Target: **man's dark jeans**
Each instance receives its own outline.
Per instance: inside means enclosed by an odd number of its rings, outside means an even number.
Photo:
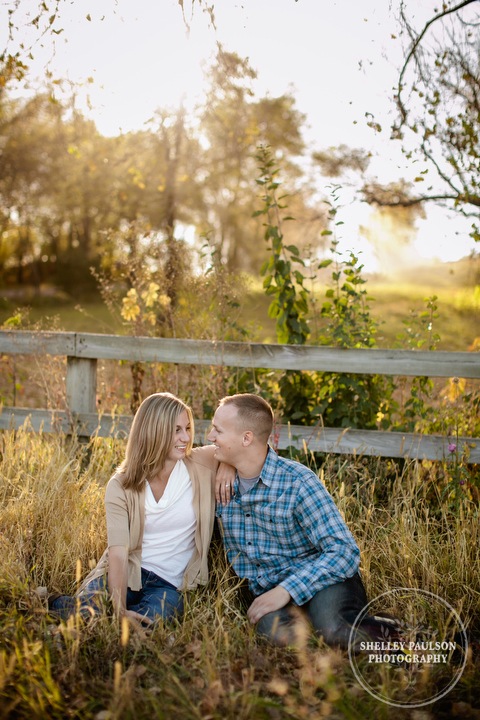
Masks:
[[[298,607],[291,603],[282,609],[267,614],[259,620],[256,627],[259,634],[268,638],[274,643],[280,645],[298,645],[305,632],[305,620],[309,621],[318,636],[322,637],[327,644],[347,649],[353,624],[368,602],[362,580],[358,573],[352,577],[321,590],[302,606]],[[363,618],[352,638],[353,650],[361,641],[384,639],[385,625],[383,621],[368,616]],[[248,591],[242,590],[243,601],[250,604],[255,597]]]

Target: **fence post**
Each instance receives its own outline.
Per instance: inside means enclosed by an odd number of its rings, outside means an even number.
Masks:
[[[67,361],[66,390],[66,397],[68,410],[73,414],[80,413],[96,413],[96,407],[97,359],[87,359],[68,356]]]

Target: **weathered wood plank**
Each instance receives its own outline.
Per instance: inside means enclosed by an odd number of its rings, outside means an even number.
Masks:
[[[77,340],[77,356],[150,362],[169,362],[183,364],[221,365],[254,368],[266,368],[292,370],[311,370],[355,373],[415,376],[480,378],[480,353],[375,349],[343,349],[328,347],[227,342],[217,343],[206,341],[181,339],[109,336],[90,334],[79,334]]]
[[[68,356],[67,361],[66,388],[66,394],[67,406],[72,413],[94,413],[96,409],[97,364],[97,359],[86,359]]]
[[[8,354],[63,355],[76,355],[76,334],[67,332],[36,332],[32,331],[0,330],[0,352]]]
[[[54,433],[59,432],[70,434],[74,432],[81,437],[91,437],[95,435],[102,437],[126,437],[131,427],[132,417],[124,415],[114,416],[109,415],[99,416],[95,413],[81,413],[73,415],[67,411],[9,407],[3,407],[0,411],[0,430],[20,429],[24,424],[26,428],[36,432]]]
[[[452,457],[448,447],[453,440],[442,436],[435,436],[406,433],[359,430],[353,429],[343,430],[332,428],[325,428],[315,431],[310,428],[296,427],[288,428],[282,427],[280,431],[280,447],[288,447],[291,439],[295,438],[295,447],[300,447],[304,440],[309,450],[317,452],[341,454],[367,455],[371,456],[441,460]],[[480,439],[462,437],[454,440],[458,447],[459,456],[464,456],[469,463],[480,463]]]
[[[222,365],[235,367],[266,368],[289,370],[315,370],[319,371],[412,376],[480,378],[480,353],[466,352],[422,351],[378,349],[343,349],[327,347],[224,342],[220,343],[195,340],[103,335],[90,333],[37,333],[18,331],[0,331],[0,352],[15,354],[65,354],[73,357],[152,362],[168,362],[182,364]]]
[[[405,433],[374,431],[354,429],[343,429],[286,425],[277,428],[274,443],[280,450],[290,447],[301,448],[305,446],[309,450],[315,452],[339,454],[367,455],[371,456],[441,460],[452,457],[448,447],[451,442],[457,443],[460,456],[464,456],[467,463],[480,463],[480,439],[463,437],[456,439],[450,439],[443,436],[435,436]],[[198,442],[203,442],[210,426],[210,421],[195,420],[196,435]]]
[[[11,407],[2,407],[0,414],[0,430],[16,430],[24,427],[35,432],[58,433],[70,434],[72,431],[72,426],[71,417],[65,411],[36,409]]]
[[[297,426],[282,426],[276,429],[275,445],[281,449],[289,447],[302,448],[305,444],[308,449],[315,452],[370,456],[443,460],[452,457],[448,449],[449,442],[458,443],[458,451],[466,463],[480,463],[480,439],[462,437],[454,440],[441,436],[433,436],[405,433]],[[19,429],[27,420],[32,431],[57,432],[71,433],[73,428],[81,436],[88,437],[95,435],[102,437],[127,437],[133,417],[124,415],[114,416],[106,415],[98,416],[94,413],[80,413],[73,418],[68,412],[39,410],[19,408],[4,408],[0,414],[0,429]],[[207,420],[195,420],[195,441],[200,444],[204,443],[211,423]]]

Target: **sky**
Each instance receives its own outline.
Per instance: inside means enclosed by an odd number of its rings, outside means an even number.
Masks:
[[[177,0],[62,0],[56,27],[64,29],[59,35],[47,34],[33,49],[32,72],[42,76],[47,66],[54,76],[85,83],[92,109],[86,111],[95,121],[100,132],[111,135],[141,128],[157,108],[175,107],[182,97],[189,108],[202,96],[204,63],[215,54],[216,42],[248,59],[258,75],[255,86],[258,96],[294,93],[298,110],[306,114],[305,138],[313,150],[342,144],[369,149],[374,155],[370,169],[383,181],[413,177],[417,168],[407,165],[398,144],[388,141],[388,131],[377,135],[367,124],[366,113],[374,113],[386,128],[394,108],[390,99],[403,52],[394,15],[398,0],[215,0],[215,30],[197,4],[184,0],[185,20]],[[470,222],[431,207],[425,219],[417,221],[417,234],[410,248],[412,259],[437,258],[454,261],[468,254],[476,245],[468,236]],[[366,270],[380,269],[368,241],[359,237],[359,225],[373,225],[372,212],[364,203],[352,202],[351,192],[346,188],[339,194],[344,205],[340,211],[344,245],[361,251]],[[420,28],[438,3],[428,0],[408,0],[409,11]],[[35,0],[22,0],[15,18],[21,22],[31,17],[39,3]],[[15,1],[0,0],[0,33],[6,33],[6,11]],[[28,44],[32,36],[25,24],[18,35]],[[326,178],[318,178],[320,192],[328,194]]]

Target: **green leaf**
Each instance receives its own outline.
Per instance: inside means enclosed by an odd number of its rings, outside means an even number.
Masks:
[[[333,263],[333,259],[326,259],[324,260],[318,264],[317,268],[320,269],[325,268],[329,266]]]
[[[300,253],[300,252],[297,246],[293,245],[287,245],[285,249],[294,255],[299,255]]]

